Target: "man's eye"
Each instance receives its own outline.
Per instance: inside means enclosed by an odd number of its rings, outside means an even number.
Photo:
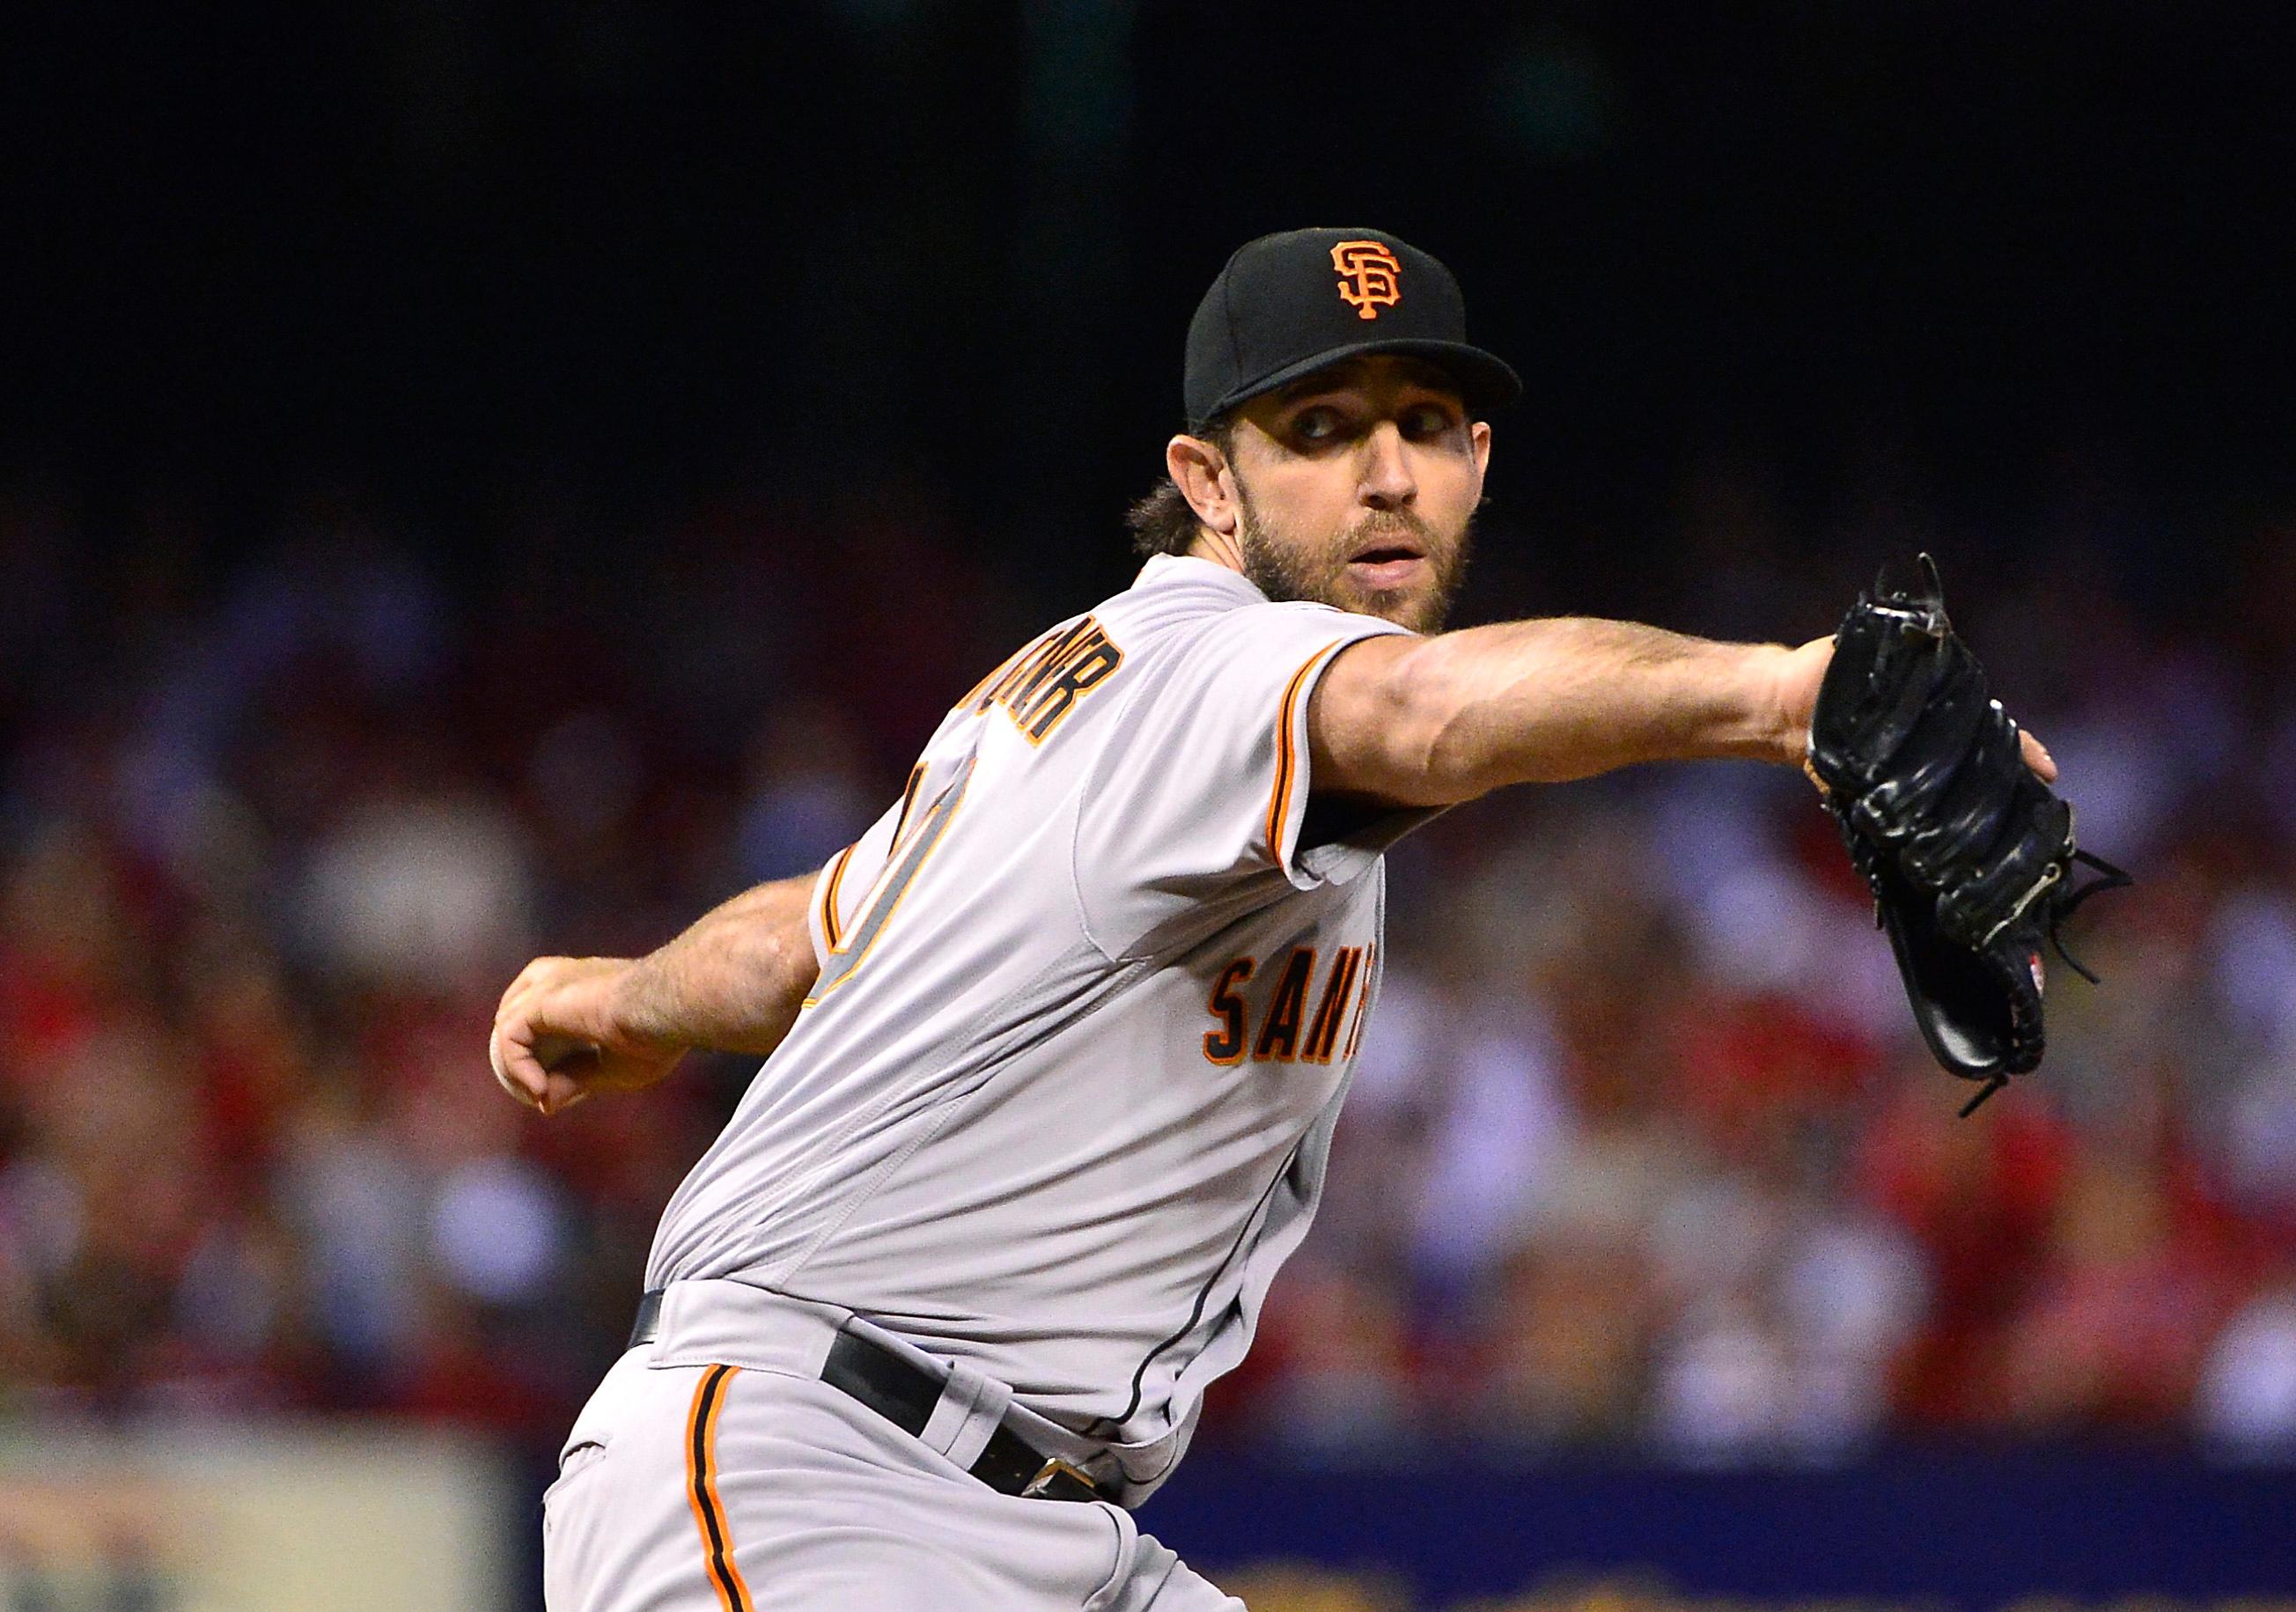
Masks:
[[[1313,408],[1304,412],[1293,420],[1292,433],[1302,441],[1315,442],[1330,440],[1339,433],[1341,422],[1335,412],[1326,408]]]
[[[1436,405],[1417,405],[1406,410],[1402,420],[1403,428],[1406,434],[1422,438],[1439,436],[1452,428],[1454,421],[1448,411]]]

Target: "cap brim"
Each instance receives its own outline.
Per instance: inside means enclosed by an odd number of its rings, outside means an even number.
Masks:
[[[1510,366],[1492,354],[1469,344],[1435,340],[1400,338],[1368,340],[1326,350],[1283,367],[1232,390],[1193,424],[1207,425],[1243,403],[1348,359],[1362,356],[1393,355],[1423,358],[1447,370],[1458,382],[1463,399],[1474,417],[1481,418],[1516,401],[1523,391],[1520,378]]]

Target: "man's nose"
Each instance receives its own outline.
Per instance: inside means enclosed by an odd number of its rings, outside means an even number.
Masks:
[[[1382,421],[1368,433],[1358,487],[1359,501],[1376,511],[1406,508],[1415,500],[1416,484],[1408,464],[1399,429],[1393,421]]]

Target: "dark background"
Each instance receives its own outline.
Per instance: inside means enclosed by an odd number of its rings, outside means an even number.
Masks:
[[[2223,518],[2288,487],[2290,23],[2280,8],[1910,4],[1262,6],[1047,0],[1024,6],[854,0],[808,5],[471,4],[205,12],[95,4],[19,10],[0,50],[12,266],[0,465],[112,507],[153,494],[229,511],[208,540],[242,544],[276,501],[324,483],[419,517],[441,552],[480,566],[488,510],[541,485],[625,509],[758,484],[821,502],[922,495],[950,505],[967,540],[1086,593],[1119,577],[1113,511],[1153,475],[1176,415],[1178,340],[1193,299],[1241,239],[1308,222],[1375,224],[1445,255],[1469,287],[1475,331],[1530,378],[1530,404],[1502,424],[1496,495],[1556,566],[1599,534],[1603,575],[1630,589],[1661,501],[1701,454],[1754,455],[1822,512],[1870,479],[1915,468],[1945,487],[1959,529],[2092,478],[2110,479],[2148,517],[2110,561],[2147,589],[2218,587]]]

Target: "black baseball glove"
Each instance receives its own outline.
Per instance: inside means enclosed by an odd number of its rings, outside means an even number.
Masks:
[[[2128,874],[2075,846],[2071,808],[2025,765],[2017,725],[1990,695],[1981,667],[1950,627],[1934,562],[1923,553],[1922,592],[1893,592],[1883,579],[1845,616],[1815,706],[1808,764],[1839,824],[1855,864],[1874,891],[1877,924],[1887,931],[1921,1032],[1942,1068],[1983,1084],[1961,1110],[1965,1117],[2015,1075],[2036,1068],[2045,1051],[2043,938],[2092,983],[2096,978],[2063,950],[2057,926],[2090,894],[2130,883]],[[2077,889],[2070,882],[2077,861],[2102,875]]]

